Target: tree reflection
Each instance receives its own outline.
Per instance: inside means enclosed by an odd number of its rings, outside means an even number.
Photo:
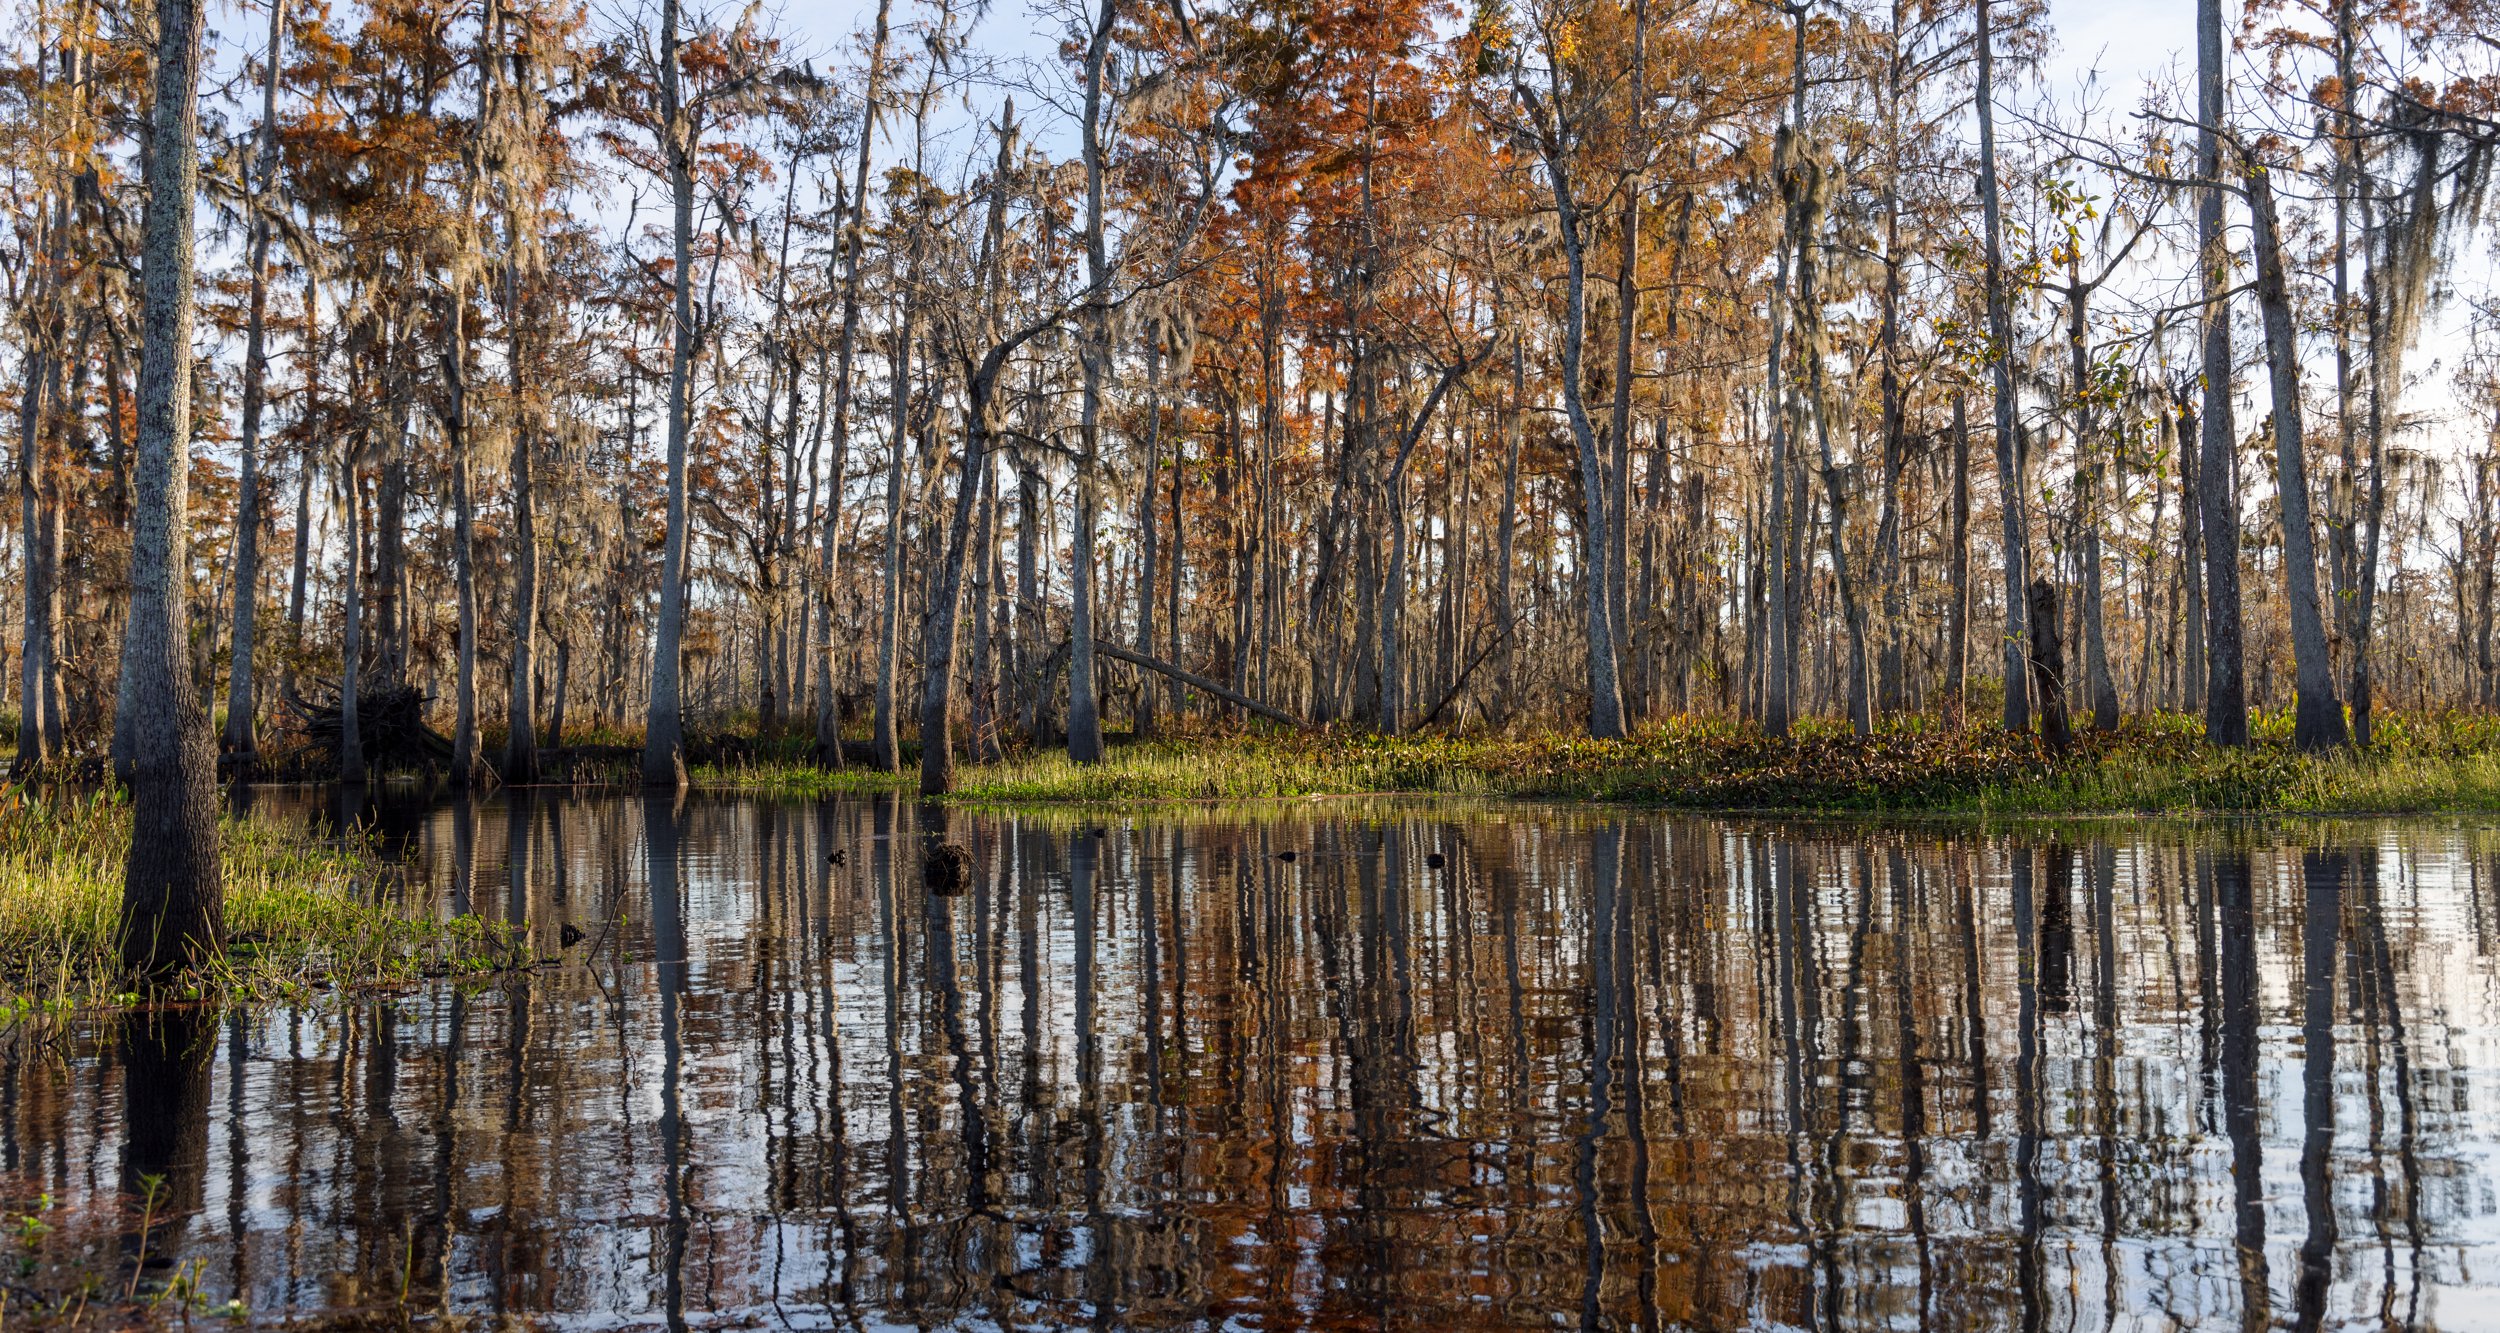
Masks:
[[[2425,1325],[2487,1265],[2464,1186],[2500,1138],[2474,1054],[2500,1015],[2472,929],[2490,847],[2409,826],[2291,840],[2261,830],[2070,839],[1512,813],[1299,812],[1266,822],[925,810],[903,802],[552,799],[526,794],[394,815],[426,857],[408,891],[499,916],[565,965],[323,1005],[195,1019],[170,1010],[63,1050],[20,1039],[0,1067],[0,1153],[74,1191],[83,1173],[117,1191],[157,1179],[156,1239],[271,1318],[338,1308],[594,1315],[613,1323],[1482,1325],[2080,1328],[2147,1311],[2180,1325]],[[966,849],[965,891],[932,896],[917,854],[935,836]],[[108,1060],[122,1095],[100,1103],[88,1069]]]

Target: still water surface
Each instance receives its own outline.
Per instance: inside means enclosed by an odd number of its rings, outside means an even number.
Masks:
[[[161,1171],[178,1217],[157,1232],[211,1291],[270,1323],[345,1311],[509,1315],[580,1327],[1483,1326],[1902,1328],[2500,1327],[2500,831],[2449,822],[2169,828],[2122,823],[2031,833],[1728,821],[1536,808],[1334,804],[1134,817],[933,812],[889,802],[516,795],[362,810],[415,864],[407,889],[438,908],[517,921],[555,964],[528,974],[161,1025],[151,1040],[95,1029],[9,1041],[0,1071],[0,1165],[73,1200]],[[933,837],[969,851],[963,891],[932,894],[922,868]],[[329,818],[323,796],[272,793],[261,804]]]

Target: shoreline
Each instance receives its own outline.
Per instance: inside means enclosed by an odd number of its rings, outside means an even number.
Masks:
[[[1071,806],[1136,809],[1358,797],[1474,797],[1740,817],[1844,817],[1860,819],[2197,818],[2256,815],[2366,818],[2500,813],[2500,717],[2449,714],[2384,720],[2372,750],[2303,755],[2289,746],[2290,719],[2258,715],[2249,749],[2208,749],[2190,720],[2168,716],[2134,720],[2113,733],[2080,733],[2067,754],[2050,754],[2034,738],[1988,729],[1953,731],[1917,720],[1861,739],[1822,723],[1775,741],[1739,723],[1675,720],[1613,742],[1550,734],[1506,737],[1384,736],[1347,729],[1194,734],[1115,741],[1099,764],[1080,766],[1049,750],[959,767],[954,792],[921,799],[910,745],[901,772],[819,767],[801,738],[759,739],[731,732],[690,742],[690,792],[800,797],[889,796],[972,809]],[[630,747],[615,744],[565,752],[571,766],[530,791],[643,791]],[[422,774],[376,780],[377,789],[434,791]],[[328,786],[298,770],[269,784]]]

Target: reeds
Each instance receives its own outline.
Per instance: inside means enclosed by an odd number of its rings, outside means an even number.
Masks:
[[[1906,719],[1862,740],[1824,721],[1801,725],[1793,737],[1774,741],[1741,724],[1713,719],[1669,719],[1622,741],[1603,742],[1563,735],[1505,737],[1377,736],[1353,730],[1183,737],[1115,746],[1100,765],[1077,765],[1052,750],[959,769],[954,802],[969,804],[1220,802],[1336,795],[1423,793],[1621,803],[1698,810],[1873,814],[2395,813],[2500,811],[2500,719],[2468,714],[2381,715],[2374,748],[2309,757],[2289,748],[2289,720],[2267,714],[2255,718],[2256,745],[2238,751],[2207,748],[2193,719],[2167,715],[2135,720],[2113,734],[2081,734],[2071,752],[2051,755],[2035,739],[1984,726],[1955,730],[1928,716]],[[886,774],[858,767],[826,771],[799,760],[757,760],[696,770],[699,786],[802,797],[912,793],[917,773]]]
[[[227,952],[173,981],[174,994],[199,999],[275,999],[343,985],[403,982],[430,975],[487,970],[516,964],[514,939],[504,927],[472,917],[440,918],[407,902],[397,867],[380,859],[362,838],[328,838],[305,824],[263,817],[227,818],[221,828],[226,900]],[[118,792],[0,787],[0,1018],[136,999],[115,948],[122,877],[131,830],[129,804]]]

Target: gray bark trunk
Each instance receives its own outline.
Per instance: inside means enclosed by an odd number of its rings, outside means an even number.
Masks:
[[[1589,733],[1596,739],[1621,738],[1625,732],[1620,696],[1616,643],[1611,623],[1606,574],[1610,544],[1606,498],[1608,475],[1585,404],[1586,266],[1587,237],[1570,173],[1558,106],[1553,125],[1540,127],[1539,140],[1566,261],[1566,282],[1562,315],[1561,388],[1577,459],[1582,498],[1579,571],[1585,599],[1587,678],[1590,700]]]
[[[252,170],[252,209],[247,246],[248,291],[246,341],[242,388],[234,558],[231,663],[224,748],[248,761],[257,752],[255,670],[260,551],[260,450],[266,367],[265,335],[270,227],[265,215],[278,163],[275,112],[280,75],[286,0],[272,0],[256,162]]]
[[[1944,689],[1949,717],[1956,726],[1966,723],[1966,703],[1970,590],[1970,449],[1965,395],[1956,392],[1953,401],[1948,594]]]
[[[2239,579],[2239,493],[2231,395],[2233,371],[2227,291],[2230,284],[2223,226],[2219,127],[2224,111],[2222,0],[2198,0],[2199,103],[2198,174],[2203,183],[2197,206],[2202,311],[2199,488],[2201,534],[2206,558],[2206,640],[2205,735],[2210,744],[2243,748],[2248,742]]]
[[[2076,483],[2078,514],[2078,558],[2081,568],[2081,607],[2087,695],[2092,709],[2092,726],[2099,731],[2113,731],[2119,723],[2119,704],[2109,665],[2105,631],[2100,496],[2103,467],[2098,453],[2092,404],[2087,321],[2088,288],[2080,281],[2078,260],[2069,252],[2068,335],[2075,418]]]
[[[696,347],[692,295],[692,132],[679,94],[679,0],[662,0],[660,59],[661,112],[660,145],[667,164],[673,204],[671,365],[668,397],[666,526],[658,614],[654,628],[642,777],[646,788],[682,790],[687,780],[683,751],[680,667],[684,623],[687,526],[686,468],[689,425],[689,384]]]
[[[835,372],[833,422],[834,454],[821,524],[817,624],[816,752],[820,763],[833,767],[841,766],[839,699],[833,674],[835,587],[839,570],[838,536],[840,508],[849,456],[854,357],[860,316],[860,265],[872,148],[883,89],[892,0],[880,0],[874,25],[853,179],[842,229],[841,331]]]
[[[2333,670],[2317,591],[2317,573],[2299,389],[2299,351],[2279,239],[2277,213],[2268,169],[2254,154],[2243,153],[2243,176],[2251,215],[2256,265],[2256,290],[2267,344],[2287,597],[2297,679],[2295,745],[2312,752],[2344,745],[2348,739],[2344,715],[2334,687]]]
[[[891,450],[888,461],[884,504],[886,525],[881,584],[881,601],[876,688],[871,718],[873,761],[880,771],[895,773],[902,769],[896,717],[896,695],[902,610],[905,487],[907,483],[910,381],[910,346],[917,310],[908,294],[902,299],[892,355]]]
[[[133,835],[126,867],[119,925],[121,959],[133,970],[151,976],[223,952],[223,903],[212,741],[185,659],[188,641],[187,462],[190,428],[197,114],[196,97],[205,14],[195,0],[157,0],[158,48],[144,218],[143,347],[138,396],[130,614],[120,669],[135,682],[131,727]]]
[[[1980,130],[1979,182],[1985,229],[1986,304],[1993,347],[1990,355],[1996,434],[1995,448],[2002,524],[2005,612],[2003,725],[2007,731],[2028,732],[2031,726],[2031,700],[2027,689],[2026,540],[2023,517],[2022,481],[2016,454],[2016,399],[2011,373],[2013,332],[2000,238],[2002,234],[1993,124],[1993,45],[1990,0],[1978,4],[1978,85],[1976,97]]]
[[[1156,503],[1161,482],[1161,382],[1162,362],[1159,335],[1150,334],[1146,351],[1148,427],[1142,446],[1144,471],[1138,497],[1139,561],[1136,639],[1138,653],[1153,654],[1159,569],[1159,535]],[[1137,733],[1150,737],[1156,729],[1157,693],[1151,686],[1140,691],[1137,715]]]
[[[512,321],[510,369],[513,412],[511,503],[514,526],[511,661],[506,715],[507,735],[501,778],[507,783],[526,784],[537,781],[535,653],[539,604],[534,459],[536,436],[523,376],[527,357],[522,329],[527,323],[520,306],[521,290],[514,264],[507,264],[505,278],[507,315]]]
[[[1082,381],[1079,454],[1076,464],[1074,534],[1071,557],[1071,642],[1069,675],[1068,752],[1075,763],[1097,763],[1102,755],[1093,622],[1094,555],[1102,401],[1110,374],[1109,292],[1111,273],[1106,249],[1104,204],[1103,85],[1116,16],[1111,0],[1104,0],[1093,28],[1086,59],[1082,153],[1086,182],[1085,240],[1088,288],[1079,330]]]

